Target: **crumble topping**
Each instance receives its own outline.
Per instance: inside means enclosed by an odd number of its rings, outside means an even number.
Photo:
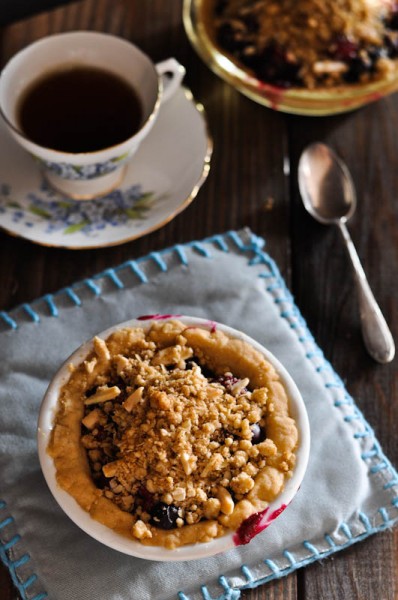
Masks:
[[[394,0],[203,0],[204,23],[212,38],[238,65],[250,71],[260,80],[282,88],[297,87],[312,88],[337,86],[343,84],[361,83],[396,76],[398,53],[398,3]]]
[[[95,337],[92,353],[74,370],[60,394],[60,402],[49,450],[55,461],[58,482],[95,518],[120,532],[146,544],[161,545],[171,548],[187,543],[209,540],[237,527],[250,515],[265,508],[281,491],[294,466],[298,430],[289,415],[287,396],[274,369],[261,354],[244,342],[230,338],[221,332],[197,327],[187,327],[178,320],[164,323],[154,322],[147,331],[141,328],[117,330],[105,341]]]

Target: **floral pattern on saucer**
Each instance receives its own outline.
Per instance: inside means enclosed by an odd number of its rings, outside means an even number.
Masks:
[[[44,160],[34,155],[34,159],[40,164],[57,175],[66,179],[73,180],[83,181],[92,179],[102,175],[108,174],[118,168],[127,161],[129,157],[129,152],[101,163],[96,163],[85,165],[75,165],[67,163],[57,163]]]
[[[98,235],[99,231],[112,227],[124,226],[130,221],[146,218],[155,200],[153,192],[142,192],[142,185],[136,184],[124,189],[118,189],[101,198],[89,201],[78,202],[59,197],[43,180],[39,193],[29,193],[24,205],[13,199],[12,189],[6,184],[0,185],[0,214],[8,213],[14,223],[23,224],[31,228],[38,224],[42,227],[43,219],[46,223],[45,232],[49,234],[60,232],[64,234],[71,235],[78,233],[90,236]]]

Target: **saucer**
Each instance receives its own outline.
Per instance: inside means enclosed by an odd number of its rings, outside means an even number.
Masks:
[[[6,129],[4,123],[0,122],[0,227],[12,234],[46,246],[82,249],[105,247],[120,244],[143,236],[165,225],[190,204],[197,194],[209,171],[212,145],[203,108],[195,102],[189,89],[181,87],[170,100],[161,106],[156,123],[128,165],[123,179],[119,187],[103,197],[88,201],[78,201],[67,198],[50,187],[32,158],[13,141]]]

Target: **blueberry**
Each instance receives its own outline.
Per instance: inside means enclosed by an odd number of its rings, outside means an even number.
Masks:
[[[371,62],[372,68],[374,71],[374,68],[379,59],[387,57],[388,53],[388,51],[386,47],[382,46],[373,46],[368,49],[368,55]]]
[[[257,422],[251,426],[252,436],[251,441],[253,445],[257,444],[265,440],[266,436],[264,431]]]
[[[263,51],[261,55],[246,60],[245,64],[254,70],[257,77],[261,80],[282,88],[287,88],[300,83],[298,75],[299,69],[299,65],[288,58],[285,51],[275,43],[270,43]]]
[[[214,12],[216,16],[222,16],[226,8],[228,3],[227,0],[218,0],[215,7]]]
[[[246,31],[250,33],[257,33],[259,30],[259,22],[255,16],[251,14],[248,14],[244,16],[242,20],[244,24]]]
[[[344,35],[340,35],[335,38],[332,45],[330,52],[333,58],[336,60],[347,62],[357,57],[359,49],[358,44],[354,42],[348,38]]]
[[[359,57],[350,60],[348,64],[348,69],[344,76],[345,81],[349,83],[354,83],[358,82],[363,74],[371,70],[372,66],[370,61],[366,61]]]
[[[137,494],[141,500],[141,503],[144,509],[148,512],[150,512],[153,508],[155,504],[153,494],[148,491],[142,484],[138,489]]]
[[[395,36],[390,36],[386,35],[384,38],[384,44],[386,51],[388,57],[393,59],[398,57],[398,38]]]
[[[123,377],[121,376],[117,376],[110,382],[109,382],[108,386],[111,387],[115,386],[121,388],[119,389],[124,390],[126,386],[126,383]]]
[[[215,377],[215,373],[209,369],[209,368],[204,365],[202,365],[197,357],[193,356],[190,360],[186,362],[186,370],[191,370],[195,364],[199,366],[201,370],[202,375],[206,378],[212,381]]]
[[[186,362],[186,370],[189,370],[193,368],[195,364],[196,365],[201,366],[200,363],[199,359],[195,356],[193,356],[188,360]]]
[[[387,18],[386,26],[390,29],[394,31],[398,31],[398,4],[394,4],[390,15],[388,19]]]
[[[226,375],[217,376],[216,381],[225,387],[227,391],[231,391],[234,384],[235,384],[240,380],[232,375],[224,374]]]
[[[150,523],[156,527],[164,530],[168,530],[176,528],[177,526],[176,522],[178,518],[178,508],[173,505],[168,505],[162,502],[156,503],[150,511],[151,517]]]
[[[248,42],[244,40],[239,38],[235,29],[231,25],[230,23],[224,23],[218,28],[217,39],[219,44],[225,49],[233,54],[237,53],[241,50],[246,46],[247,46]]]
[[[85,395],[87,398],[95,394],[97,390],[97,386],[93,386],[85,392]]]
[[[388,25],[391,30],[396,31],[398,30],[398,13],[396,12],[394,13],[393,13],[389,21]]]
[[[109,480],[104,476],[102,472],[93,475],[94,480],[96,485],[99,489],[103,489],[109,486]]]

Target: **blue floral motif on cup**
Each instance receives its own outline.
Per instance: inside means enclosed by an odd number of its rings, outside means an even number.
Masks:
[[[124,154],[104,162],[85,165],[75,165],[68,163],[62,163],[47,161],[34,155],[34,158],[39,162],[41,166],[58,176],[64,179],[79,181],[86,181],[108,174],[122,166],[129,159],[129,153]]]

